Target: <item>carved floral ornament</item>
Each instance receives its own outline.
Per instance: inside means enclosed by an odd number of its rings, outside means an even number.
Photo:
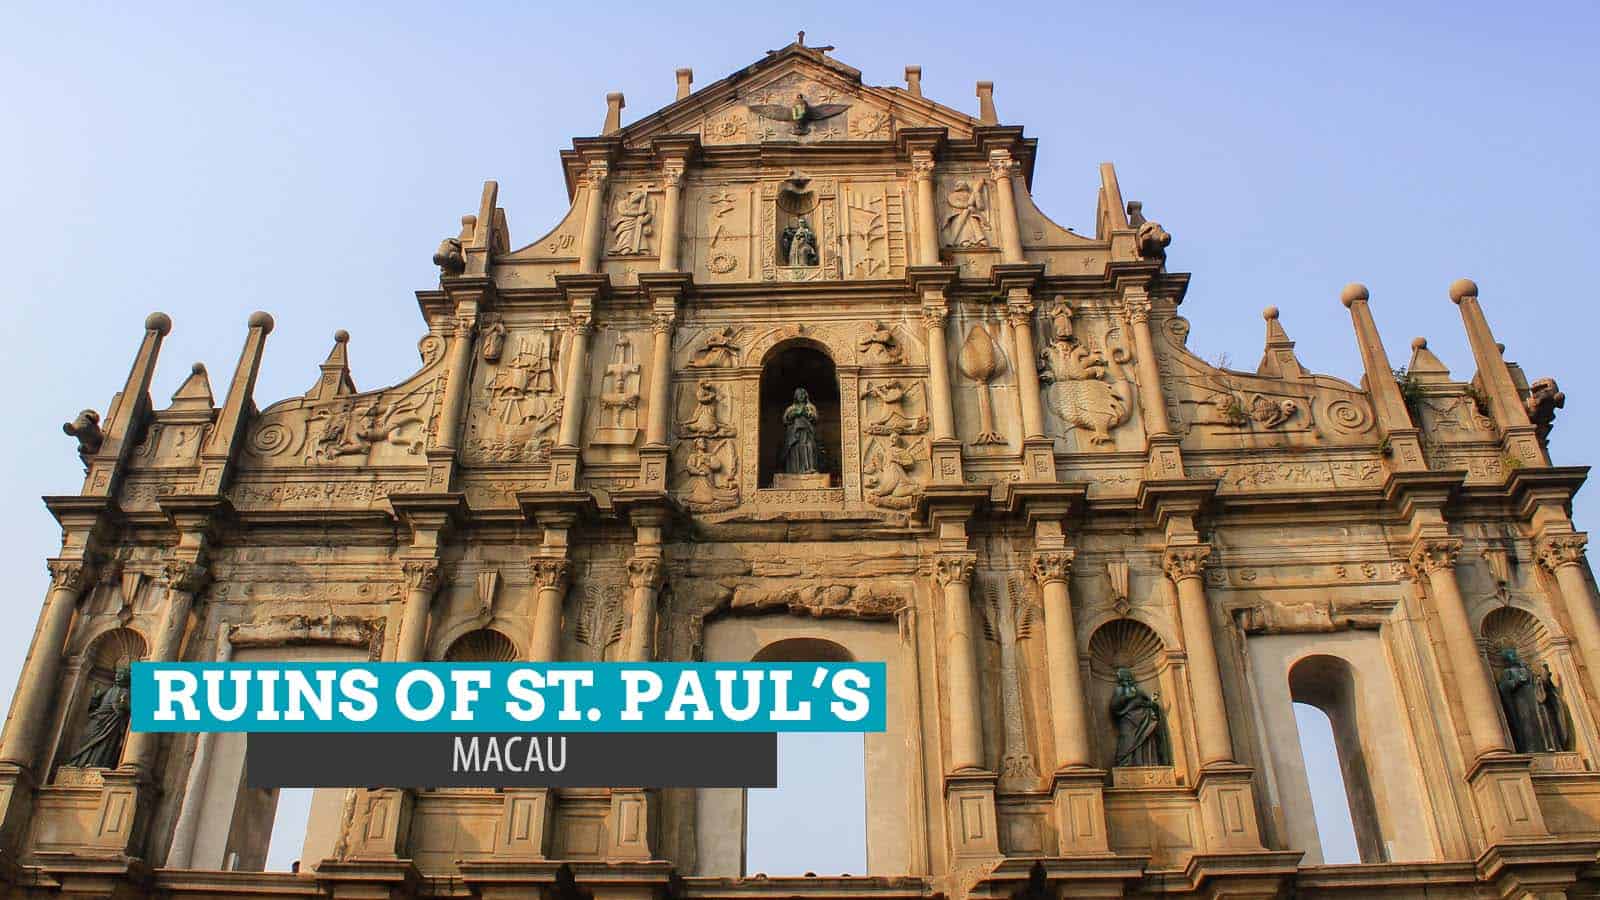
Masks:
[[[1457,538],[1420,539],[1414,546],[1409,561],[1413,569],[1420,573],[1429,574],[1454,568],[1463,545],[1462,540]]]
[[[950,553],[936,556],[934,562],[934,575],[939,584],[948,585],[953,583],[970,584],[976,567],[976,554]]]
[[[1056,551],[1039,551],[1034,554],[1031,565],[1034,576],[1042,584],[1057,582],[1065,583],[1069,580],[1075,553],[1069,550],[1058,550]]]
[[[1203,576],[1205,566],[1212,552],[1209,545],[1197,545],[1168,548],[1163,559],[1163,568],[1170,579],[1176,584],[1188,579],[1197,579]]]
[[[1536,551],[1539,562],[1553,572],[1564,566],[1576,566],[1582,564],[1588,538],[1586,533],[1552,535],[1541,540],[1537,544]]]

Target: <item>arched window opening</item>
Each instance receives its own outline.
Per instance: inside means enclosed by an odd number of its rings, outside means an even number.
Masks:
[[[856,733],[832,734],[786,733],[778,735],[778,788],[746,791],[745,874],[762,873],[773,876],[857,874],[867,873],[865,750],[864,734]],[[752,658],[754,662],[849,662],[853,658],[841,645],[819,638],[789,638],[765,646]]]
[[[1303,762],[1310,788],[1314,817],[1324,864],[1352,864],[1361,862],[1350,810],[1347,791],[1341,771],[1332,726],[1326,714],[1316,707],[1303,703],[1294,703],[1294,710]]]
[[[763,366],[760,391],[759,487],[792,486],[786,482],[805,481],[805,468],[830,477],[832,486],[839,484],[841,469],[840,393],[834,363],[823,351],[807,344],[793,343],[771,354]],[[803,390],[810,409],[806,409],[796,396]],[[810,423],[796,421],[810,417]],[[793,475],[790,479],[774,476]]]
[[[1326,861],[1335,862],[1334,851],[1339,846],[1336,804],[1324,814],[1329,802],[1317,798],[1337,795],[1336,788],[1341,788],[1359,862],[1368,863],[1388,862],[1360,729],[1359,698],[1353,669],[1344,659],[1320,654],[1299,660],[1288,674],[1291,699],[1297,706],[1297,720],[1306,720],[1313,735],[1323,733],[1316,717],[1301,713],[1302,704],[1321,712],[1327,723],[1327,739],[1308,741],[1306,727],[1300,727],[1300,737],[1319,835]],[[1347,851],[1337,861],[1355,862]],[[1332,755],[1326,750],[1331,742]]]
[[[316,790],[308,788],[287,788],[276,791],[276,803],[263,871],[274,872],[298,872],[302,866],[302,856],[305,846]]]

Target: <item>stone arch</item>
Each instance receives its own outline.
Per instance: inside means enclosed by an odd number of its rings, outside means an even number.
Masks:
[[[818,637],[794,637],[776,640],[762,647],[752,658],[752,662],[852,662],[856,659],[845,647],[833,641]]]
[[[1330,722],[1361,863],[1380,863],[1389,860],[1363,737],[1363,719],[1360,701],[1362,687],[1358,670],[1344,657],[1313,650],[1290,664],[1287,674],[1291,701],[1320,709]]]
[[[513,662],[522,658],[514,641],[502,632],[492,628],[485,627],[468,631],[451,641],[441,656],[444,661],[455,662]]]
[[[760,358],[761,369],[757,408],[759,433],[758,446],[758,487],[774,486],[774,475],[783,471],[782,453],[785,431],[783,416],[798,389],[806,390],[817,411],[816,434],[818,449],[817,467],[820,473],[831,475],[834,486],[840,484],[844,470],[841,385],[835,357],[828,345],[809,337],[796,336],[774,344]]]

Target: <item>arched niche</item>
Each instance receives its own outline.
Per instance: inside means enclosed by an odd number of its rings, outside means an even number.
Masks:
[[[1089,712],[1095,757],[1103,768],[1112,769],[1115,765],[1117,734],[1111,708],[1117,684],[1117,672],[1124,667],[1130,670],[1139,689],[1157,701],[1166,730],[1167,753],[1175,770],[1183,771],[1186,712],[1179,709],[1178,698],[1182,696],[1169,664],[1166,647],[1159,635],[1146,624],[1131,618],[1114,618],[1100,625],[1092,634],[1088,643],[1088,664],[1090,677],[1088,687]]]
[[[146,641],[138,632],[126,627],[113,627],[92,638],[79,659],[67,698],[64,720],[56,750],[57,766],[65,761],[77,750],[86,731],[89,706],[94,698],[112,686],[118,668],[144,659],[147,651]]]
[[[840,486],[843,466],[840,385],[834,361],[822,344],[798,337],[775,346],[763,357],[759,393],[759,440],[758,487],[774,488],[774,474],[784,472],[783,452],[785,435],[784,413],[794,401],[796,389],[805,389],[817,411],[816,432],[819,472],[830,475],[832,486]]]
[[[1362,863],[1388,862],[1388,856],[1362,734],[1364,724],[1360,712],[1357,675],[1351,664],[1339,656],[1312,653],[1292,664],[1287,675],[1292,702],[1313,706],[1327,716],[1331,727],[1351,821],[1355,832],[1357,848]]]
[[[1552,634],[1546,623],[1529,611],[1510,605],[1494,608],[1484,616],[1479,626],[1482,649],[1501,702],[1501,714],[1507,735],[1518,752],[1557,752],[1574,750],[1577,744],[1576,698],[1568,686],[1579,683],[1569,674],[1571,668],[1556,650]],[[1508,665],[1504,653],[1512,649],[1537,680],[1547,680],[1547,686],[1538,691],[1538,717],[1546,719],[1552,732],[1554,748],[1524,747],[1510,725],[1510,713],[1502,684]]]
[[[453,640],[443,655],[444,660],[450,662],[514,662],[521,658],[514,642],[501,632],[490,628],[480,628],[468,632]]]

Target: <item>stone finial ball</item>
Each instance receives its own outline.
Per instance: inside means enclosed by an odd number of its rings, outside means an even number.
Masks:
[[[1366,286],[1360,283],[1353,282],[1345,286],[1341,293],[1341,301],[1347,308],[1359,301],[1366,301],[1370,299],[1370,294]]]
[[[1467,297],[1477,297],[1479,290],[1477,284],[1470,279],[1462,278],[1452,282],[1449,288],[1449,295],[1452,301],[1459,304]]]
[[[338,329],[334,334],[334,340],[338,343],[345,343],[349,341],[350,336],[348,331],[344,329]]]
[[[195,362],[191,367],[191,375],[201,375],[206,373],[206,368],[204,364],[200,362]]]
[[[1427,348],[1427,340],[1423,337],[1418,336],[1411,341],[1411,346],[1414,351],[1419,351]]]
[[[145,327],[147,331],[156,331],[159,335],[164,336],[170,333],[172,326],[172,321],[169,315],[162,312],[154,312],[148,316],[145,322]]]
[[[1267,306],[1263,312],[1264,319],[1268,321],[1277,320],[1279,317],[1279,309],[1275,306]]]
[[[271,315],[263,311],[257,311],[252,313],[248,320],[249,327],[254,328],[260,328],[267,333],[271,332],[275,324]]]

